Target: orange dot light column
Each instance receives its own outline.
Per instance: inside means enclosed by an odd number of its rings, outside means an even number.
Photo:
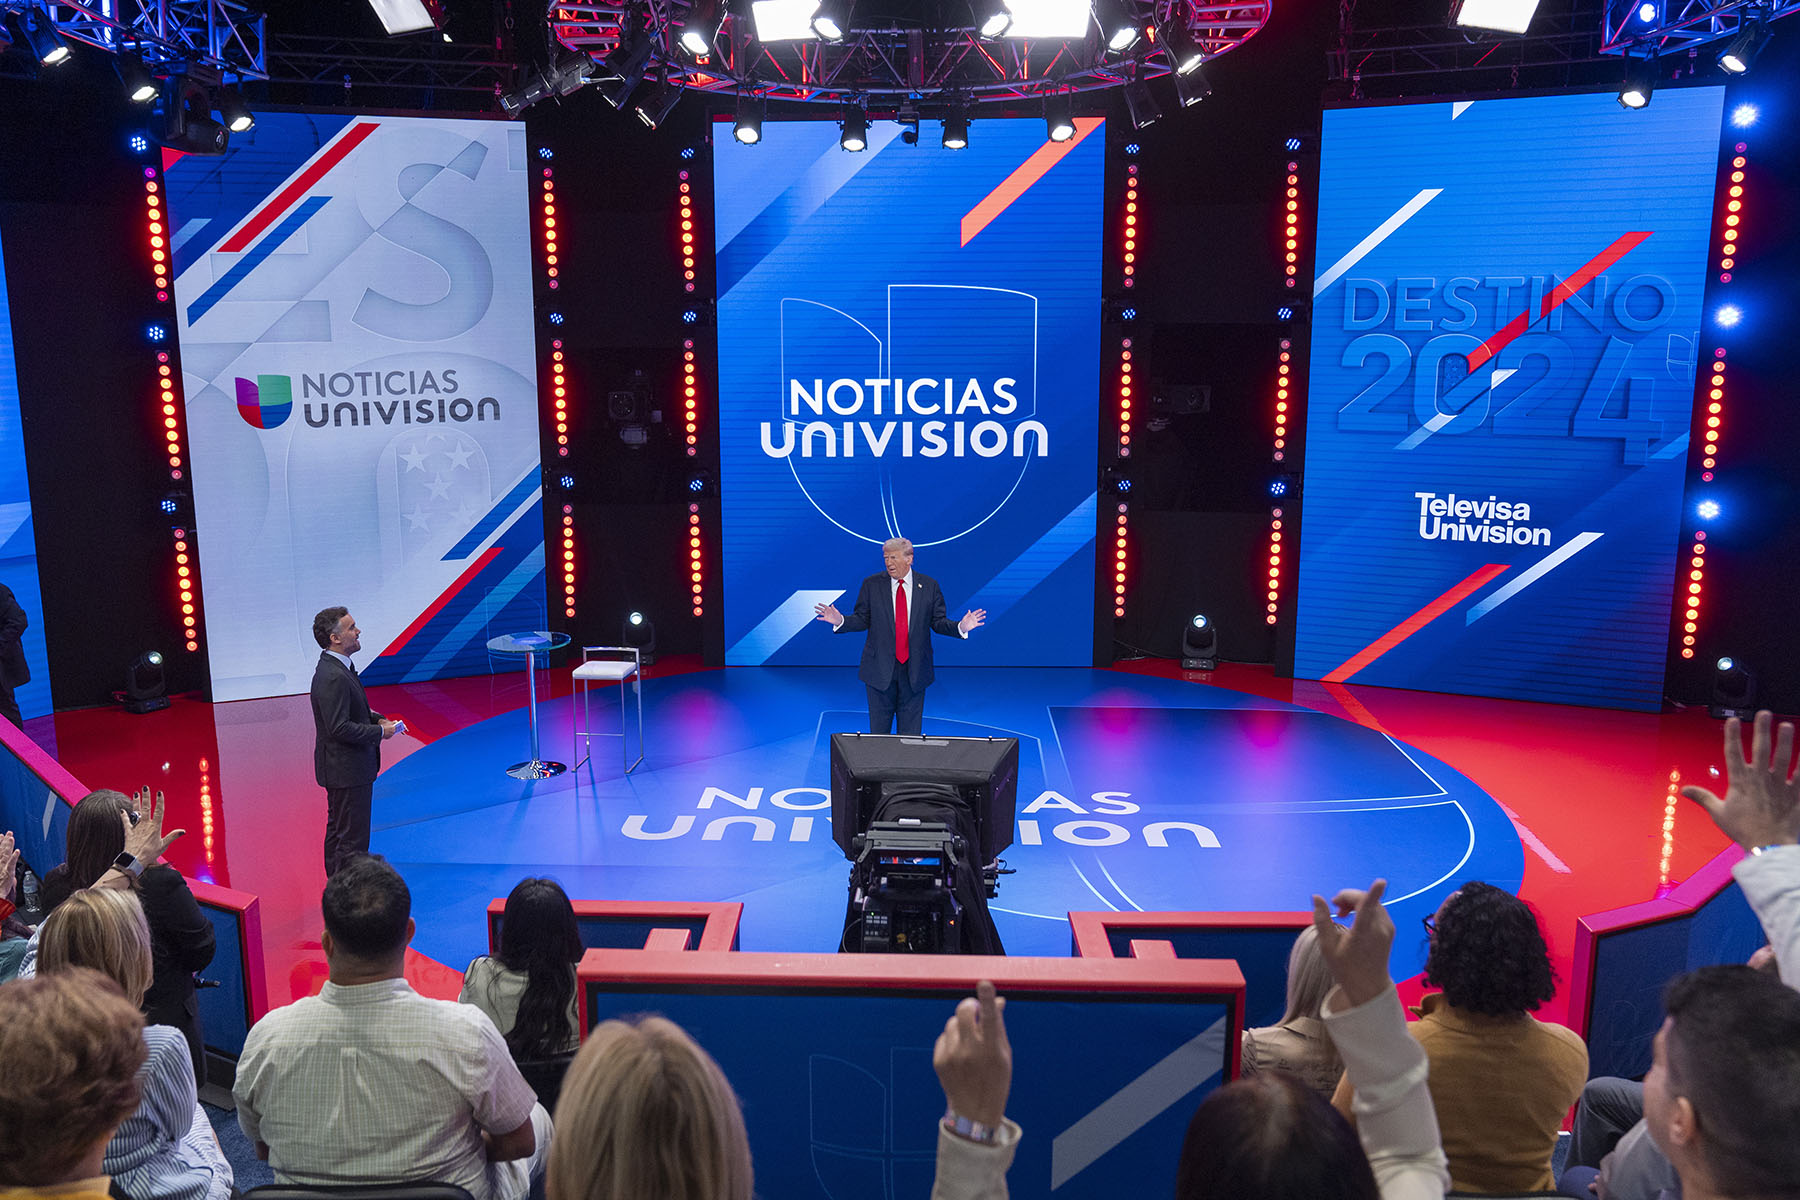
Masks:
[[[172,253],[169,240],[165,183],[154,165],[142,167],[146,247],[151,265],[159,329],[172,328],[173,322],[164,320],[162,313],[172,314]],[[186,491],[187,456],[182,421],[182,404],[176,365],[169,349],[156,350],[156,419],[163,436],[163,448],[170,484]],[[183,648],[191,654],[200,651],[200,611],[196,553],[191,530],[184,524],[170,528],[178,608],[181,619]],[[171,344],[158,339],[156,345]]]
[[[1700,373],[1699,388],[1703,401],[1695,406],[1693,443],[1699,450],[1700,481],[1714,483],[1719,465],[1724,428],[1723,419],[1727,398],[1727,347],[1715,346],[1708,369]],[[1737,142],[1733,149],[1720,214],[1721,229],[1715,294],[1729,294],[1738,263],[1740,237],[1746,208],[1747,142]],[[1678,573],[1678,638],[1682,660],[1695,659],[1705,584],[1708,509],[1702,504],[1690,544],[1686,570]]]

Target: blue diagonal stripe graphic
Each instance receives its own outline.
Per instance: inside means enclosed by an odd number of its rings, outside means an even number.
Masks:
[[[514,486],[452,549],[445,553],[441,561],[457,560],[469,557],[501,523],[514,513],[518,507],[532,497],[539,487],[538,471],[533,467]]]
[[[832,603],[845,594],[845,589],[797,590],[729,649],[726,659],[728,665],[761,665],[816,618],[814,606],[821,603]]]
[[[1091,493],[1054,526],[973,594],[969,603],[985,608],[990,622],[1016,604],[1035,587],[1092,541],[1095,535],[1097,512],[1097,493]]]
[[[234,289],[332,198],[323,196],[310,196],[274,230],[249,250],[189,307],[187,321],[190,327]]]

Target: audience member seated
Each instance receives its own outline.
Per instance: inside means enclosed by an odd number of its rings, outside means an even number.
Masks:
[[[102,1168],[134,1200],[225,1200],[233,1191],[233,1173],[198,1102],[187,1045],[179,1030],[152,1024],[143,1029],[148,1056],[138,1075],[142,1095],[136,1111],[119,1126],[107,1148]],[[45,977],[82,967],[100,971],[118,984],[127,998],[140,1003],[152,976],[150,940],[144,913],[137,899],[128,891],[84,890],[66,899],[44,922],[38,970]]]
[[[1349,930],[1335,923],[1323,897],[1313,897],[1317,944],[1335,984],[1321,1006],[1322,1016],[1355,1093],[1356,1128],[1294,1075],[1277,1071],[1262,1072],[1214,1091],[1198,1108],[1187,1129],[1177,1173],[1176,1200],[1439,1200],[1450,1182],[1429,1092],[1425,1050],[1406,1033],[1406,1020],[1387,967],[1395,929],[1380,900],[1387,882],[1377,879],[1367,891],[1344,890],[1333,899],[1340,916],[1355,913]]]
[[[573,908],[564,890],[553,879],[529,878],[518,883],[508,897],[501,929],[499,955],[478,957],[469,964],[459,1000],[484,1011],[504,1037],[514,1059],[546,1108],[554,1107],[570,1057],[581,1045],[577,1022],[575,965],[584,953]]]
[[[612,1019],[595,1028],[575,1057],[556,1111],[557,1137],[551,1149],[546,1181],[548,1200],[750,1200],[753,1193],[753,1167],[739,1102],[716,1062],[676,1024],[653,1015],[629,1023]],[[976,997],[961,1001],[934,1048],[933,1063],[946,1095],[947,1111],[940,1125],[934,1200],[1006,1200],[1005,1175],[1021,1135],[1018,1126],[1003,1116],[1011,1080],[1011,1052],[993,983],[982,980]]]
[[[154,977],[144,1002],[147,1022],[179,1029],[187,1041],[196,1082],[205,1083],[203,1040],[193,974],[210,964],[215,952],[215,933],[180,873],[168,864],[139,859],[127,872],[142,904],[151,931]],[[106,788],[89,793],[71,811],[66,839],[67,862],[48,871],[43,884],[43,905],[47,914],[75,891],[93,886],[105,876],[126,849],[126,833],[153,804],[147,787],[133,797]],[[160,809],[163,797],[156,795],[153,806]]]
[[[1529,1013],[1555,994],[1547,948],[1534,913],[1522,900],[1488,884],[1471,881],[1447,898],[1426,925],[1431,939],[1425,970],[1425,983],[1444,990],[1426,996],[1410,1032],[1424,1047],[1430,1063],[1430,1089],[1455,1190],[1509,1194],[1553,1189],[1552,1161],[1562,1122],[1579,1095],[1587,1073],[1587,1051],[1580,1037],[1565,1027],[1536,1020]],[[1341,1085],[1333,1104],[1348,1114],[1349,1083]]]
[[[0,1200],[109,1200],[112,1185],[101,1163],[115,1130],[139,1105],[139,1074],[147,1055],[141,1014],[107,977],[81,968],[40,980],[19,981],[0,986]]]
[[[1292,1072],[1324,1099],[1330,1099],[1340,1080],[1344,1067],[1320,1018],[1322,1003],[1332,984],[1330,973],[1318,949],[1317,932],[1310,927],[1299,933],[1288,960],[1286,1010],[1277,1025],[1245,1030],[1241,1040],[1240,1065],[1244,1078],[1273,1068]]]
[[[471,1006],[420,997],[404,979],[405,953],[414,933],[409,890],[397,871],[379,857],[362,856],[339,868],[322,892],[323,944],[330,975],[320,994],[270,1012],[251,1029],[239,1062],[234,1092],[240,1126],[282,1181],[308,1186],[428,1181],[462,1186],[477,1200],[523,1200],[542,1171],[552,1127],[490,1019]]]

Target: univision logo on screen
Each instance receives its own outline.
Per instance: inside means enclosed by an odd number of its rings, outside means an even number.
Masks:
[[[291,415],[293,406],[291,377],[283,375],[258,375],[254,381],[241,377],[235,379],[236,401],[239,414],[245,422],[255,428],[267,430],[277,428],[286,422]]]
[[[455,367],[440,371],[363,371],[301,375],[304,396],[322,398],[319,405],[302,402],[305,424],[314,428],[378,425],[482,422],[501,419],[498,398],[459,396]],[[258,374],[254,380],[236,376],[235,385],[238,412],[248,425],[265,430],[279,428],[293,412],[293,377],[286,375]]]

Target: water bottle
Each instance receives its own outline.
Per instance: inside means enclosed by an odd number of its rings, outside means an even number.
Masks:
[[[28,868],[24,874],[21,891],[23,903],[21,907],[25,911],[34,913],[38,911],[40,896],[40,882],[34,871]]]

